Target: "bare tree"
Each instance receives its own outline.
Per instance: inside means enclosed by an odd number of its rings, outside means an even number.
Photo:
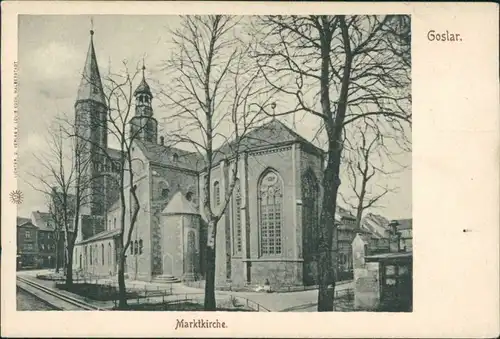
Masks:
[[[204,309],[209,310],[216,310],[215,291],[215,269],[217,224],[226,211],[236,182],[240,155],[244,150],[245,137],[250,128],[260,121],[258,111],[249,111],[250,98],[256,97],[262,88],[257,85],[260,73],[257,68],[250,68],[249,55],[250,45],[238,39],[238,24],[241,19],[229,16],[216,15],[214,16],[186,16],[181,19],[180,27],[172,32],[173,53],[165,66],[170,81],[160,95],[160,100],[175,113],[168,119],[174,127],[168,132],[170,144],[187,144],[194,148],[203,160],[204,185],[201,199],[202,209],[208,223],[207,245],[205,243],[206,275]],[[224,199],[218,204],[213,201],[211,184],[212,170],[222,161],[228,161],[232,166],[224,194]],[[174,121],[183,123],[175,128]],[[218,144],[223,144],[222,148],[216,148]]]
[[[90,185],[90,180],[84,177],[84,172],[90,164],[81,157],[82,149],[77,146],[73,139],[67,137],[67,132],[61,123],[65,121],[65,117],[58,117],[50,128],[46,143],[45,151],[33,156],[39,167],[28,175],[36,181],[27,183],[36,190],[42,193],[47,197],[49,208],[49,213],[56,226],[56,233],[55,237],[57,242],[56,251],[58,257],[60,232],[64,232],[65,273],[67,286],[73,283],[72,271],[73,273],[72,258],[74,246],[79,227],[79,213],[86,200],[84,189]]]
[[[60,249],[59,244],[60,246],[60,239],[62,230],[64,230],[64,225],[60,216],[60,213],[53,202],[53,198],[52,195],[47,195],[46,198],[48,198],[47,204],[50,218],[54,224],[54,235],[53,239],[55,251],[55,272],[58,273],[60,268],[60,260],[59,255]],[[65,265],[66,259],[63,259],[63,268]],[[57,190],[54,186],[52,194]],[[65,248],[63,252],[65,257],[66,252]]]
[[[391,142],[391,138],[386,138],[377,127],[377,125],[371,126],[370,122],[364,122],[361,124],[353,124],[354,131],[346,136],[344,143],[344,152],[342,158],[343,172],[347,174],[347,194],[339,193],[343,201],[356,212],[356,228],[360,228],[363,215],[366,210],[372,208],[381,208],[384,206],[380,204],[381,199],[389,194],[398,192],[399,188],[390,184],[389,179],[408,167],[406,165],[398,163],[393,157],[396,152],[408,152],[409,142],[404,138],[397,143]],[[390,163],[389,169],[385,164]]]
[[[378,123],[395,134],[405,134],[404,122],[411,126],[410,93],[409,34],[401,34],[408,31],[409,20],[399,20],[399,16],[272,16],[259,18],[254,30],[258,49],[255,58],[269,86],[286,101],[294,103],[280,114],[308,114],[319,121],[318,126],[327,136],[327,162],[323,172],[323,196],[320,220],[318,278],[319,287],[318,300],[318,311],[332,311],[336,272],[337,246],[335,227],[335,213],[340,182],[339,176],[345,129],[347,125],[359,120],[378,117]],[[269,113],[266,106],[261,106],[262,111]]]

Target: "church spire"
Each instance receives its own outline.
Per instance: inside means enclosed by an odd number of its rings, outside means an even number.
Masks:
[[[143,58],[142,74],[142,78],[141,82],[134,92],[134,96],[136,96],[136,97],[141,94],[145,94],[150,97],[148,98],[151,99],[152,97],[152,93],[149,86],[146,81],[145,76],[145,71],[146,67],[145,66],[144,60]]]
[[[93,41],[94,30],[92,28],[90,31],[90,42],[80,84],[78,89],[77,102],[80,101],[89,100],[97,102],[106,105],[106,103],[100,75],[95,52]]]

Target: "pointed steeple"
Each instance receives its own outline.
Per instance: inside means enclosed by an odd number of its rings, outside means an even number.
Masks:
[[[77,101],[90,100],[106,105],[106,102],[103,89],[96,56],[93,41],[94,30],[90,30],[90,42],[88,51],[80,83],[78,90]]]
[[[146,81],[145,76],[145,70],[146,68],[144,63],[144,59],[143,58],[142,74],[142,78],[141,82],[134,92],[135,97],[136,96],[142,93],[142,94],[146,94],[152,97],[152,93],[149,86]]]

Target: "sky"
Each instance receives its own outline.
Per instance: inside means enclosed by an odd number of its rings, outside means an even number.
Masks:
[[[37,171],[38,167],[33,155],[44,151],[48,126],[58,116],[65,113],[70,117],[74,117],[74,103],[90,39],[89,31],[92,26],[95,32],[94,43],[101,76],[119,67],[124,60],[134,69],[144,59],[146,66],[146,75],[154,93],[154,84],[168,83],[168,78],[160,69],[171,48],[169,30],[178,27],[179,18],[175,16],[128,16],[124,15],[104,16],[96,15],[92,17],[84,15],[33,16],[19,15],[18,45],[19,109],[19,172],[18,187],[24,194],[25,199],[18,209],[19,216],[28,216],[34,210],[47,211],[44,195],[30,187],[34,180],[29,174]],[[390,219],[410,218],[412,209],[411,166],[391,179],[379,178],[377,183],[400,187],[398,192],[384,197],[380,204],[386,207],[374,211]],[[313,119],[303,119],[297,126],[297,132],[311,141],[317,128],[317,121]],[[158,101],[153,101],[154,114],[160,123],[170,113],[158,107]],[[407,153],[397,160],[402,163],[411,164],[411,154]]]

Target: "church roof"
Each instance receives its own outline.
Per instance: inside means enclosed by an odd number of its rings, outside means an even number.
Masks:
[[[235,140],[225,144],[216,151],[215,150],[214,162],[220,161],[227,155],[233,154],[237,151],[241,152],[264,148],[278,144],[293,142],[299,142],[309,147],[318,152],[323,153],[322,150],[297,133],[277,119],[272,119],[271,121],[253,129],[241,138],[239,142]]]
[[[110,230],[106,230],[95,235],[76,244],[78,244],[78,245],[92,242],[105,239],[114,237],[120,234],[121,233],[121,229],[119,228],[118,228]]]
[[[145,79],[144,72],[145,68],[143,65],[143,76],[141,82],[134,92],[134,96],[135,96],[140,93],[145,93],[149,95],[150,96],[152,96],[152,92],[151,92],[150,88]]]
[[[162,214],[186,214],[197,215],[199,214],[195,209],[193,205],[188,201],[179,190],[172,198],[162,212]]]
[[[78,90],[77,98],[77,102],[83,100],[91,100],[106,105],[106,102],[102,85],[95,52],[93,41],[93,31],[91,31],[91,37],[89,46],[80,84]]]
[[[144,155],[149,161],[164,165],[170,165],[185,169],[197,171],[202,167],[203,160],[199,154],[159,144],[137,139],[135,142],[142,151]]]

